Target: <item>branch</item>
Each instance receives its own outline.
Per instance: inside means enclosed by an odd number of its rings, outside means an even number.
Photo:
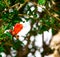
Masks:
[[[46,11],[45,12],[50,16],[54,17],[55,18],[60,22],[60,18],[56,17],[60,15],[57,14],[55,15],[50,12],[48,11],[50,10],[45,9]],[[32,2],[33,4],[42,8],[43,8],[43,6],[36,3],[37,2]]]
[[[19,50],[18,49],[17,57],[24,57],[29,53],[29,49],[28,46],[30,43],[31,32],[27,37],[26,35],[27,40],[27,44],[26,45],[22,50],[23,51]],[[31,24],[31,30],[33,26],[31,22],[30,26]]]
[[[19,14],[17,15],[22,17],[27,16],[28,18],[32,18],[33,20],[37,20],[38,18],[31,17],[32,15],[23,14]]]
[[[8,8],[9,6],[8,1],[6,0],[4,0],[4,4],[5,3]]]
[[[20,6],[16,9],[18,10],[22,8],[26,3],[30,1],[31,0],[26,0],[23,4],[17,3],[14,5],[3,11],[1,12],[5,12],[12,8],[17,7],[19,4]],[[5,0],[4,0],[6,4],[7,4]]]
[[[60,22],[60,18],[59,18],[55,15],[50,12],[46,9],[45,8],[46,11],[45,12],[50,16],[54,17],[55,18]]]
[[[5,12],[9,11],[9,9],[13,8],[19,5],[21,3],[18,3],[14,5],[3,11],[1,12]]]
[[[13,46],[14,45],[9,42],[7,42],[3,45],[9,46]]]
[[[17,10],[19,10],[28,2],[26,1],[25,3],[21,4],[20,5]]]

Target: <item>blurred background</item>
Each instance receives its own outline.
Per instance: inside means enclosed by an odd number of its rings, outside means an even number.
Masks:
[[[60,57],[60,1],[58,0],[0,0],[0,57]],[[23,29],[19,28],[19,26],[16,26],[17,22],[21,27],[22,24],[23,28],[21,28]],[[18,29],[21,29],[19,32]],[[15,31],[13,30],[16,29]],[[18,31],[17,33],[15,32]],[[14,32],[15,34],[12,33]]]

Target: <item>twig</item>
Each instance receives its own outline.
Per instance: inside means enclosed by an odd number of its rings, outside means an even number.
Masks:
[[[9,43],[6,42],[4,45],[11,46],[13,46],[13,44]]]
[[[45,9],[46,11],[44,12],[48,13],[48,15],[53,17],[57,19],[59,22],[60,20],[60,18],[57,17],[52,14],[51,15],[51,11],[50,13],[47,9]],[[38,4],[34,2],[33,3],[33,4],[42,8],[43,8],[43,6]]]
[[[11,8],[13,8],[19,5],[20,5],[18,9],[17,10],[21,9],[28,1],[29,3],[29,0],[26,0],[23,4],[17,3],[14,5],[3,11],[1,12],[6,12],[7,11]],[[7,4],[7,3],[6,2],[6,4]]]
[[[4,4],[5,3],[8,8],[9,6],[9,5],[7,1],[8,0],[4,0]]]
[[[3,11],[4,12],[8,11],[10,8],[13,8],[19,5],[21,3],[18,3],[14,5]]]
[[[55,16],[46,9],[45,9],[47,14],[50,16],[54,17],[56,19],[60,22],[60,19],[59,18]]]
[[[27,0],[25,3],[21,4],[20,5],[18,9],[17,10],[21,9],[27,2]]]
[[[28,18],[32,18],[33,20],[37,20],[38,18],[31,17],[32,15],[23,14],[19,14],[17,15],[22,17],[27,16]]]

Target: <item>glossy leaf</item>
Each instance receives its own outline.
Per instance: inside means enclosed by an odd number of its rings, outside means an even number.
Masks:
[[[45,4],[46,0],[38,0],[38,4],[43,5]]]

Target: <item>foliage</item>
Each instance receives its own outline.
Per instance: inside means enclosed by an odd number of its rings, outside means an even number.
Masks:
[[[11,48],[12,46],[14,49],[18,49],[23,47],[23,44],[18,38],[15,42],[14,39],[15,35],[14,37],[9,31],[7,32],[4,31],[13,29],[13,27],[16,23],[23,22],[25,22],[21,19],[23,18],[27,21],[29,21],[30,19],[32,26],[31,24],[31,29],[29,33],[31,36],[31,34],[35,36],[35,35],[43,33],[44,31],[48,31],[51,27],[52,31],[53,32],[51,33],[56,34],[56,32],[60,30],[60,16],[59,18],[60,12],[60,5],[57,0],[52,0],[54,1],[50,0],[52,1],[48,0],[39,0],[36,2],[32,0],[33,1],[29,0],[0,0],[0,52],[4,52],[3,51],[5,52]],[[42,9],[42,11],[38,10],[38,7]],[[37,27],[33,27],[34,23],[36,26]],[[31,3],[31,5],[28,4]],[[33,11],[32,9],[33,7]]]

